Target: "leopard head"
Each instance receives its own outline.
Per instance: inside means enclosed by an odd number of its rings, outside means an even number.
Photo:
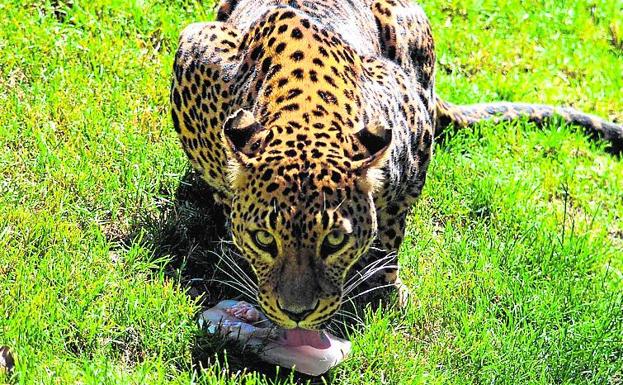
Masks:
[[[231,204],[231,226],[234,243],[253,268],[259,284],[258,301],[266,315],[281,327],[292,328],[317,329],[337,311],[341,304],[345,279],[350,268],[369,248],[377,233],[377,222],[373,193],[381,181],[380,170],[389,151],[391,136],[391,130],[365,128],[345,139],[351,151],[345,152],[331,151],[317,141],[300,134],[291,140],[278,140],[279,126],[264,127],[247,110],[239,110],[226,120],[223,130],[223,139],[232,158],[229,173],[233,196]]]

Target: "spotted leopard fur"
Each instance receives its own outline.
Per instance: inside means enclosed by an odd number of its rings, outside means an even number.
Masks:
[[[346,279],[380,258],[389,266],[366,280],[368,286],[391,284],[401,287],[395,255],[403,240],[406,216],[423,188],[435,134],[450,125],[464,127],[486,119],[507,120],[523,116],[540,124],[554,115],[585,128],[590,134],[607,139],[615,151],[623,149],[623,129],[619,126],[570,109],[507,103],[472,106],[454,106],[437,98],[434,88],[435,54],[430,25],[421,7],[404,0],[224,0],[219,7],[217,21],[190,25],[182,32],[175,61],[171,94],[173,123],[191,163],[213,189],[230,218],[232,239],[254,270],[259,284],[258,302],[273,321],[286,328],[318,328],[340,308]]]

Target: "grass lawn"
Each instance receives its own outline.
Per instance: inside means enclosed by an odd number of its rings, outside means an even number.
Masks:
[[[199,334],[194,320],[202,299],[219,296],[213,291],[204,294],[189,280],[188,263],[202,259],[198,239],[211,228],[191,206],[178,204],[188,166],[170,122],[168,92],[177,35],[187,23],[212,19],[211,3],[189,0],[103,0],[83,1],[5,0],[0,2],[0,289],[0,344],[12,348],[18,362],[12,377],[0,375],[0,382],[27,384],[190,384],[256,384],[304,382],[310,380],[253,366],[244,371],[238,354],[217,354],[221,346]],[[458,134],[436,148],[424,194],[412,214],[400,256],[406,282],[416,298],[406,311],[367,312],[363,329],[352,336],[355,351],[347,362],[313,382],[343,384],[445,383],[450,384],[623,384],[623,163],[569,128],[553,123],[544,133],[527,123],[482,126]],[[503,99],[569,105],[623,122],[623,3],[618,0],[430,0],[423,5],[433,23],[438,52],[437,92],[451,102],[470,103]]]

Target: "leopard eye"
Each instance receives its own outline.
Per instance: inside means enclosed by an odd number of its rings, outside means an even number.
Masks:
[[[343,241],[345,237],[344,233],[341,232],[337,230],[333,230],[326,236],[326,240],[328,245],[334,247],[339,246]]]
[[[254,241],[259,248],[265,251],[270,251],[274,248],[275,240],[273,236],[268,232],[264,230],[259,230],[255,232],[253,237]]]
[[[333,230],[327,234],[323,242],[322,248],[323,254],[327,255],[335,252],[341,249],[344,245],[348,239],[347,235],[343,232],[338,230]]]

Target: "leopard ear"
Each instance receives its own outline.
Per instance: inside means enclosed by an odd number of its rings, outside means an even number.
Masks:
[[[353,168],[358,175],[359,173],[358,184],[364,191],[373,192],[380,188],[384,179],[382,168],[389,157],[392,139],[392,130],[388,130],[382,125],[377,123],[369,126],[361,130],[353,135],[353,148],[357,150],[353,156]]]
[[[265,147],[268,131],[258,122],[249,110],[239,109],[225,120],[223,127],[223,134],[228,147],[231,152],[241,164],[247,164],[249,160],[259,154],[261,150]]]
[[[382,167],[389,156],[392,139],[392,130],[389,130],[379,123],[374,123],[352,135],[354,140],[360,149],[353,158],[355,170],[364,170],[372,168],[378,168]]]

